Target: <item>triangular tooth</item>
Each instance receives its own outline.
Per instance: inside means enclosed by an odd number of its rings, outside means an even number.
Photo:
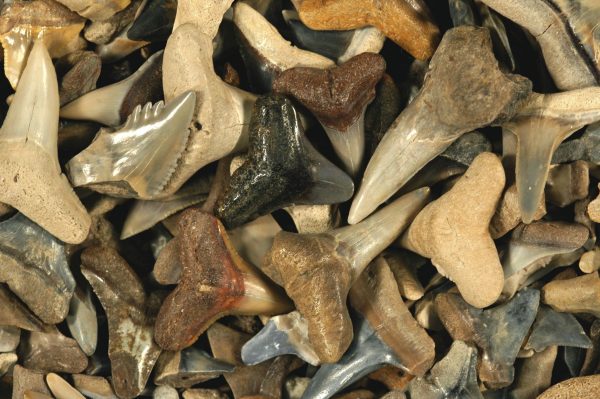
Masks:
[[[92,301],[90,289],[84,290],[78,287],[72,296],[70,304],[69,313],[66,319],[68,327],[72,337],[76,340],[83,351],[86,355],[90,356],[95,352],[97,344],[98,326],[98,322],[96,314],[96,310]]]
[[[523,347],[525,349],[532,349],[536,352],[540,352],[550,346],[576,347],[583,348],[592,348],[592,342],[587,336],[584,330],[573,314],[553,311],[550,307],[541,304],[529,336]]]

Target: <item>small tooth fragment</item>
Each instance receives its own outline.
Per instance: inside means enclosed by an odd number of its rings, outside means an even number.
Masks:
[[[403,367],[402,363],[391,348],[387,346],[367,320],[360,318],[356,321],[355,336],[352,344],[337,363],[322,365],[314,376],[302,395],[302,399],[327,399],[372,372],[386,365],[392,365],[396,367]]]
[[[382,56],[372,53],[363,53],[352,58],[340,66],[325,70],[314,68],[296,67],[280,73],[273,84],[273,91],[294,97],[318,118],[330,140],[336,153],[342,161],[347,172],[354,176],[361,170],[365,145],[364,116],[367,105],[375,98],[375,87],[385,71],[386,64]]]
[[[155,263],[152,274],[153,278],[160,284],[165,285],[178,284],[180,280],[182,268],[179,256],[179,245],[176,238],[172,238],[161,251]]]
[[[337,60],[337,64],[342,64],[356,56],[363,53],[379,53],[383,48],[386,37],[379,29],[371,26],[366,27],[354,30],[354,35],[352,36],[352,40],[344,53]]]
[[[562,142],[553,154],[551,163],[556,164],[576,161],[581,160],[597,165],[600,164],[600,136],[600,123],[595,123],[588,126],[583,134],[578,138]]]
[[[154,365],[159,356],[161,351],[154,341],[153,332],[153,314],[155,310],[151,308],[139,278],[123,258],[113,249],[106,247],[92,247],[84,250],[81,256],[82,272],[91,285],[107,315],[109,342],[108,355],[111,363],[112,375],[112,382],[116,395],[122,398],[133,398],[140,394],[144,388]]]
[[[333,205],[296,205],[284,208],[293,220],[297,231],[302,234],[321,233],[326,232],[339,226],[340,220],[340,214],[337,206]]]
[[[0,326],[0,352],[11,352],[15,350],[19,344],[20,340],[20,336],[21,330],[17,327],[8,325]],[[6,308],[3,303],[2,309],[6,312]]]
[[[412,375],[423,376],[433,365],[435,356],[434,343],[427,333],[416,321],[401,298],[399,290],[388,264],[383,257],[379,257],[369,265],[352,286],[349,293],[350,302],[353,308],[362,314],[371,325],[382,341],[392,350],[394,355],[406,370]]]
[[[139,41],[133,40],[128,37],[128,31],[134,23],[132,22],[124,28],[108,43],[98,45],[95,50],[104,63],[114,63],[126,57],[141,48],[149,44],[147,41]]]
[[[295,355],[313,366],[319,366],[320,360],[313,348],[308,337],[308,329],[306,321],[296,310],[287,314],[271,317],[264,327],[241,348],[241,357],[244,363],[248,365],[255,365],[278,356],[290,354]]]
[[[176,16],[177,0],[149,0],[140,14],[135,20],[133,24],[127,31],[127,37],[132,40],[154,42],[163,41],[167,39],[173,28],[174,21]]]
[[[162,385],[155,388],[152,395],[152,399],[179,399],[179,395],[177,390],[174,388],[170,386],[166,385]]]
[[[2,377],[8,373],[12,373],[13,368],[17,362],[18,358],[16,354],[12,352],[7,352],[9,353],[0,353],[0,377]]]
[[[513,54],[505,25],[500,15],[483,3],[478,1],[476,4],[481,18],[481,26],[489,29],[493,39],[495,53],[503,66],[510,71],[515,71],[516,67],[515,57]]]
[[[579,261],[579,267],[582,272],[587,273],[592,273],[600,269],[600,247],[596,246],[593,250],[587,252],[582,255]]]
[[[346,30],[360,28],[371,25],[379,29],[389,38],[417,59],[426,59],[431,57],[439,41],[439,30],[432,20],[425,2],[419,1],[391,0],[383,2],[372,0],[336,0],[325,3],[318,0],[292,0],[302,22],[310,28],[317,30]]]
[[[73,11],[84,17],[93,21],[100,20],[105,20],[111,17],[117,12],[122,10],[130,4],[131,0],[56,0],[61,3]]]
[[[590,375],[592,376],[577,377],[566,380],[552,386],[535,399],[557,399],[566,398],[589,399],[595,399],[600,391],[600,375]]]
[[[216,214],[228,228],[236,227],[257,217],[292,204],[332,204],[346,201],[351,197],[354,187],[351,179],[343,172],[317,152],[309,141],[305,138],[298,114],[290,100],[280,95],[271,95],[258,98],[254,107],[250,138],[250,147],[247,161],[233,173],[228,187],[223,196],[217,203]]]
[[[119,32],[133,21],[141,8],[144,1],[142,0],[133,0],[127,7],[106,19],[94,21],[87,24],[84,30],[84,38],[88,41],[95,44],[106,44]]]
[[[401,240],[402,246],[430,259],[440,273],[455,282],[459,290],[467,302],[476,307],[486,307],[495,302],[501,293],[504,281],[504,276],[495,245],[489,234],[488,227],[505,184],[504,170],[498,157],[491,153],[482,153],[474,160],[469,168],[449,192],[425,207],[417,216]]]
[[[545,349],[552,346],[573,347],[588,348],[592,347],[592,342],[586,335],[582,327],[574,316],[568,313],[560,313],[553,310],[547,306],[541,305],[539,309],[530,334],[523,347],[525,349],[532,349],[536,352],[540,352]]]
[[[160,81],[162,70],[163,51],[159,51],[146,60],[144,64],[134,73],[125,79],[118,82],[89,92],[64,106],[60,110],[60,118],[95,121],[102,124],[115,127],[123,123],[134,110],[136,106],[162,99]]]
[[[587,209],[587,212],[590,218],[593,222],[600,223],[600,193],[597,198],[590,202]],[[598,186],[600,189],[600,184]]]
[[[557,346],[551,346],[538,353],[524,360],[521,366],[520,371],[515,378],[516,382],[510,392],[511,398],[518,399],[527,399],[536,397],[551,385],[553,369],[557,355]]]
[[[221,222],[213,216],[196,209],[189,209],[180,217],[178,242],[180,259],[183,267],[181,281],[177,287],[164,301],[156,320],[155,331],[156,342],[165,350],[180,350],[193,344],[202,333],[216,320],[226,315],[276,315],[290,310],[291,304],[281,289],[267,279],[257,270],[241,258],[234,249]]]
[[[454,27],[465,25],[470,26],[476,26],[479,24],[475,15],[475,5],[473,0],[448,0],[450,16]]]
[[[457,177],[465,173],[467,167],[446,158],[436,157],[418,172],[395,194],[390,198],[394,198],[400,195],[428,185],[430,187],[445,181],[451,182],[453,178]]]
[[[429,189],[425,188],[405,195],[357,225],[340,228],[327,233],[317,234],[299,234],[280,232],[275,238],[273,246],[267,255],[261,268],[274,281],[283,286],[308,324],[309,337],[321,362],[337,362],[352,341],[352,328],[346,304],[346,298],[351,285],[370,262],[397,238],[428,200]]]
[[[49,373],[46,377],[46,381],[49,387],[56,399],[85,399],[83,395],[69,384],[68,382],[58,375],[54,373]]]
[[[492,152],[492,145],[489,139],[483,134],[477,131],[472,131],[461,136],[448,147],[439,157],[445,158],[465,166],[468,167],[479,154],[483,152]]]
[[[94,376],[82,374],[74,374],[72,376],[75,388],[84,395],[92,399],[118,399],[114,392],[112,387],[106,378],[98,376]]]
[[[66,319],[68,328],[72,336],[78,343],[82,350],[86,355],[90,356],[95,352],[97,344],[98,324],[96,310],[92,301],[90,289],[85,289],[77,288],[72,296],[70,304],[69,313]]]
[[[348,221],[355,224],[369,214],[398,190],[416,173],[463,134],[490,124],[499,124],[511,118],[531,92],[531,81],[518,75],[503,74],[492,52],[488,29],[464,26],[449,30],[445,35],[431,62],[423,87],[417,96],[397,118],[385,135],[367,166],[358,194],[354,197]],[[379,183],[385,181],[385,186]]]
[[[183,399],[229,399],[228,395],[217,390],[205,389],[195,388],[197,389],[189,389],[183,392]]]
[[[555,280],[548,283],[542,288],[542,298],[543,302],[549,305],[555,310],[559,312],[580,313],[590,313],[597,317],[600,317],[600,279],[597,271],[595,272],[581,276],[564,280]]]
[[[600,369],[600,320],[596,319],[592,324],[589,330],[589,334],[593,344],[592,348],[591,348],[586,351],[580,371],[577,375],[585,375],[598,374]]]
[[[65,176],[61,173],[57,150],[58,116],[58,89],[55,71],[48,53],[42,41],[38,40],[34,45],[23,73],[22,83],[18,87],[0,131],[0,140],[2,151],[0,155],[0,201],[14,207],[57,238],[68,243],[81,243],[87,236],[91,222],[89,215],[77,197]]]
[[[246,3],[238,2],[234,7],[233,21],[235,25],[241,53],[251,81],[255,87],[255,91],[263,93],[270,91],[274,79],[282,72],[291,68],[299,67],[326,68],[334,67],[335,63],[331,60],[315,53],[297,48],[282,37],[274,26],[256,10]]]
[[[86,45],[79,35],[85,24],[85,20],[56,2],[48,0],[38,0],[34,1],[14,1],[4,4],[0,11],[0,41],[4,50],[4,72],[12,87],[16,88],[31,50],[34,40],[44,42],[51,58],[58,58],[75,51],[83,49]]]
[[[64,244],[20,213],[7,220],[0,223],[0,261],[5,267],[0,268],[0,282],[7,283],[13,292],[42,320],[47,323],[52,324],[61,322],[67,315],[71,298],[75,289],[75,281],[71,273],[68,263]]]
[[[14,368],[13,373],[13,382],[12,399],[24,399],[25,392],[32,391],[42,393],[48,395],[52,395],[45,382],[43,373],[36,372],[23,367],[17,364]]]
[[[14,296],[10,290],[3,285],[0,285],[0,308],[3,310],[0,313],[0,324],[3,328],[14,327],[30,331],[42,331],[45,327],[42,321],[37,318],[27,307]]]
[[[398,286],[400,294],[406,299],[414,301],[421,299],[425,293],[425,290],[416,275],[416,268],[420,265],[424,263],[424,259],[410,252],[397,250],[384,253],[384,258],[390,269]]]
[[[483,351],[481,364],[479,366],[479,378],[489,387],[493,389],[501,388],[510,385],[514,378],[514,362],[524,340],[535,318],[538,309],[540,293],[534,289],[525,289],[520,291],[507,303],[485,310],[475,308],[465,302],[459,295],[444,293],[438,295],[435,300],[435,304],[438,315],[453,339],[472,343],[476,345]]]
[[[196,384],[216,378],[223,374],[234,371],[234,367],[227,363],[214,359],[204,351],[194,347],[190,347],[178,352],[163,352],[156,363],[154,374],[154,383],[157,385],[168,385],[175,388],[189,388]]]
[[[41,393],[34,391],[29,390],[24,392],[23,399],[56,399],[52,396],[51,396]]]
[[[407,388],[408,384],[411,380],[415,378],[413,375],[404,373],[404,371],[400,368],[392,366],[386,366],[369,374],[368,377],[371,380],[377,381],[383,384],[391,391],[400,392],[404,392]],[[393,398],[393,394],[391,397]]]
[[[79,97],[96,88],[97,81],[100,75],[101,67],[101,61],[96,53],[89,51],[78,51],[69,54],[58,60],[59,65],[62,63],[66,64],[69,68],[60,81],[59,90],[60,105],[63,105]]]
[[[408,391],[411,398],[428,399],[441,399],[460,398],[483,399],[477,384],[477,350],[470,346],[459,340],[455,340],[452,344],[449,351],[444,358],[435,364],[427,375],[423,377],[419,377],[411,381],[408,387]]]
[[[365,153],[367,158],[370,158],[384,135],[398,116],[404,106],[405,100],[393,79],[385,72],[376,87],[376,95],[372,102],[367,106],[364,117],[365,139],[366,148]]]
[[[505,235],[519,225],[522,221],[518,198],[517,188],[515,184],[511,184],[504,192],[490,223],[490,234],[493,239],[497,239]],[[546,214],[545,197],[543,195],[533,216],[533,220],[539,220]]]
[[[31,332],[24,334],[19,351],[19,358],[22,364],[29,369],[62,373],[79,373],[86,369],[89,360],[79,347],[76,341],[63,335],[57,329],[50,329],[46,332]]]

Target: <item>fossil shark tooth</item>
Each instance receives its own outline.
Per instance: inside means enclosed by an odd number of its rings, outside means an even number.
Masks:
[[[208,389],[197,388],[193,389],[188,389],[184,391],[182,395],[183,399],[229,399],[228,395],[218,390],[212,389]]]
[[[578,138],[562,142],[557,148],[552,157],[551,164],[556,164],[576,161],[581,160],[591,163],[595,165],[600,165],[600,141],[600,123],[595,123],[587,126],[584,133]]]
[[[93,399],[118,399],[114,392],[112,387],[106,378],[98,376],[94,376],[83,374],[74,374],[72,377],[75,388],[84,395]]]
[[[523,347],[525,349],[532,349],[536,352],[540,352],[550,346],[555,346],[588,348],[592,347],[592,343],[575,317],[569,313],[560,313],[553,310],[547,306],[541,305],[539,309],[530,334]]]
[[[44,331],[36,332],[36,331],[25,333],[22,339],[18,353],[21,364],[29,369],[61,373],[79,373],[84,371],[88,364],[88,358],[82,351],[76,341],[63,335],[54,327],[51,327]]]
[[[137,71],[125,79],[113,84],[99,88],[88,93],[67,104],[60,109],[60,118],[95,121],[105,125],[114,127],[120,125],[132,112],[136,106],[144,104],[150,101],[157,101],[161,98],[160,86],[161,66],[164,52],[160,51],[148,58]]]
[[[488,226],[504,187],[505,177],[501,162],[494,153],[482,153],[474,160],[469,168],[452,189],[423,209],[400,240],[402,246],[423,256],[430,258],[440,274],[444,275],[454,282],[467,302],[476,307],[486,307],[495,302],[501,293],[504,280],[502,269],[495,245],[490,236]]]
[[[189,133],[188,126],[192,118],[196,97],[195,93],[188,91],[166,104],[161,101],[153,105],[148,103],[142,107],[138,105],[121,128],[114,133],[102,129],[89,147],[69,161],[67,167],[73,186],[87,186],[99,192],[112,195],[150,199],[160,195],[174,172],[188,141]]]
[[[128,35],[128,30],[132,27],[133,22],[128,25],[115,37],[108,43],[98,45],[95,50],[104,63],[113,63],[122,59],[131,54],[135,51],[149,44],[148,41],[130,39]]]
[[[483,399],[477,384],[477,350],[470,346],[459,340],[455,340],[452,344],[447,354],[438,362],[433,366],[430,372],[426,376],[417,378],[413,380],[409,383],[408,390],[411,398],[436,399],[466,398],[473,399]]]
[[[450,16],[454,27],[465,25],[468,26],[478,26],[478,21],[475,12],[475,5],[473,0],[448,0]]]
[[[394,198],[398,196],[422,187],[428,186],[430,187],[443,182],[448,181],[465,173],[468,168],[457,162],[441,157],[437,157],[420,170],[395,194],[390,198]]]
[[[582,0],[575,2],[563,0],[556,1],[544,0],[530,0],[525,2],[516,0],[505,1],[501,0],[481,0],[487,5],[504,16],[525,28],[536,39],[539,44],[549,71],[557,87],[562,90],[570,90],[597,85],[600,81],[600,57],[598,57],[598,34],[594,33],[600,11],[600,7],[592,0]]]
[[[179,255],[179,246],[177,238],[172,238],[164,247],[158,255],[152,271],[152,276],[159,284],[166,285],[177,284],[180,282],[182,267]]]
[[[20,328],[14,326],[8,325],[0,326],[0,353],[5,352],[11,352],[15,350],[19,344],[21,331]],[[5,309],[4,305],[2,309]]]
[[[0,10],[0,41],[4,50],[4,72],[12,87],[16,88],[26,64],[27,59],[35,40],[43,42],[52,58],[58,58],[77,50],[85,49],[85,41],[80,37],[80,33],[84,26],[85,20],[56,2],[48,0],[38,0],[34,1],[15,1],[4,4]]]
[[[155,367],[154,376],[154,383],[158,385],[167,385],[177,388],[188,388],[199,383],[218,377],[223,374],[234,371],[234,366],[222,361],[213,358],[204,351],[194,347],[190,347],[178,352],[163,352],[159,358]]]
[[[519,110],[511,120],[501,126],[516,135],[518,140],[516,158],[516,181],[522,218],[525,223],[530,223],[536,210],[545,186],[549,171],[552,154],[561,142],[583,126],[600,120],[600,87],[591,87],[555,94],[543,94],[533,93],[525,106]]]
[[[25,399],[54,399],[54,397],[45,394],[30,390],[24,392],[23,397]]]
[[[49,373],[46,377],[46,381],[50,389],[54,396],[58,399],[85,399],[83,395],[77,390],[71,386],[68,382],[58,375],[54,373]]]
[[[193,90],[196,94],[197,98],[193,121],[190,126],[190,140],[171,179],[165,188],[164,195],[166,196],[174,193],[197,171],[211,162],[218,160],[231,153],[244,150],[248,144],[248,125],[250,121],[251,112],[256,96],[224,83],[214,72],[212,53],[212,36],[205,34],[203,29],[209,29],[207,25],[202,28],[189,23],[176,27],[170,36],[166,46],[163,64],[163,85],[166,102],[186,91]],[[198,7],[194,1],[189,5],[191,14],[204,13],[217,3],[225,2],[216,0],[206,7]],[[180,1],[178,8],[189,2]]]
[[[213,216],[196,209],[188,209],[179,220],[180,230],[178,237],[180,260],[183,267],[180,284],[164,301],[156,320],[155,333],[156,342],[165,350],[180,350],[193,344],[202,333],[216,320],[226,315],[273,315],[283,313],[290,310],[290,303],[281,290],[240,257],[233,247],[221,222]]]
[[[405,100],[400,90],[390,75],[385,72],[376,87],[376,95],[373,101],[367,107],[365,112],[364,121],[366,148],[366,157],[370,158],[374,151],[386,132],[398,116],[405,105]]]
[[[4,328],[11,328],[15,327],[21,329],[31,331],[42,331],[45,327],[44,323],[40,320],[21,302],[16,298],[8,288],[3,285],[0,285],[0,305],[2,305],[2,312],[0,312],[0,325]]]
[[[302,22],[310,28],[317,30],[346,30],[360,28],[371,25],[379,29],[389,38],[417,59],[426,59],[431,57],[439,40],[439,30],[432,20],[425,2],[397,0],[382,2],[370,0],[337,0],[324,3],[317,0],[292,0]]]
[[[131,0],[102,0],[98,1],[86,0],[56,0],[60,3],[82,16],[93,21],[104,20],[108,19],[116,13],[124,9],[130,4]]]
[[[201,178],[189,180],[178,192],[173,195],[163,199],[155,200],[137,200],[127,216],[125,220],[121,234],[121,240],[126,239],[150,228],[164,219],[190,206],[199,204],[205,201],[208,195],[210,187],[210,180],[203,175]],[[187,131],[184,126],[183,131]],[[159,148],[165,145],[163,143]]]
[[[582,272],[587,273],[592,273],[600,269],[600,247],[596,246],[592,250],[587,252],[582,255],[579,261],[579,267]]]
[[[161,350],[154,341],[152,309],[150,309],[149,303],[139,278],[123,258],[113,249],[106,247],[91,247],[84,250],[81,256],[82,267],[82,273],[89,282],[101,303],[107,315],[109,340],[108,355],[111,363],[112,375],[112,383],[116,394],[121,398],[133,398],[140,394],[143,390]]]
[[[241,357],[244,363],[248,365],[254,365],[275,357],[288,354],[295,355],[313,366],[317,366],[321,363],[309,340],[306,320],[296,310],[287,314],[271,317],[264,327],[257,334],[244,344],[241,350]]]
[[[48,53],[42,41],[35,42],[23,74],[23,79],[17,90],[0,131],[0,141],[2,149],[0,156],[1,173],[0,180],[0,201],[14,207],[57,238],[68,243],[80,243],[86,238],[91,221],[89,216],[70,186],[66,177],[62,175],[58,161],[57,143],[58,123],[58,89],[55,71]]]
[[[519,371],[515,378],[515,384],[510,390],[510,397],[516,399],[523,399],[536,397],[552,384],[552,373],[557,355],[557,346],[551,346],[538,353],[534,353],[531,357],[524,359]]]
[[[152,394],[152,398],[155,399],[180,399],[178,391],[174,388],[167,385],[163,385],[155,388]]]
[[[289,214],[293,221],[297,231],[300,233],[322,233],[338,227],[340,220],[340,213],[338,207],[335,205],[294,205],[283,209]]]
[[[196,0],[177,0],[177,7],[176,18],[174,23],[173,32],[180,26],[186,24],[192,24],[204,34],[212,39],[216,37],[217,33],[226,13],[231,7],[233,0],[209,0],[205,2],[202,7],[198,7]]]
[[[273,84],[273,91],[292,96],[308,109],[318,118],[330,140],[336,153],[340,158],[347,172],[355,177],[360,170],[365,149],[364,115],[368,104],[375,98],[375,86],[383,75],[386,65],[385,60],[380,55],[372,53],[363,53],[354,57],[338,67],[324,70],[315,68],[299,67],[292,68],[279,74]]]
[[[481,19],[481,26],[489,29],[494,43],[495,52],[497,55],[501,63],[510,71],[515,71],[516,67],[516,62],[515,57],[513,54],[507,33],[507,30],[503,21],[497,13],[486,5],[479,1],[476,3]]]
[[[598,304],[600,303],[600,278],[597,272],[581,276],[564,280],[555,280],[548,283],[542,288],[542,299],[544,303],[549,305],[555,310],[560,312],[579,313],[590,313],[598,317],[600,316],[600,308]]]
[[[36,391],[44,394],[51,395],[51,394],[45,382],[43,373],[30,370],[17,364],[14,368],[13,373],[13,386],[12,399],[23,399],[26,391]]]
[[[535,318],[538,309],[540,294],[538,290],[528,288],[520,291],[507,303],[484,310],[474,308],[463,300],[458,294],[439,293],[435,300],[435,304],[438,315],[453,339],[472,343],[476,345],[483,351],[481,364],[479,366],[479,377],[488,387],[496,389],[510,385],[514,378],[514,369],[513,365],[520,348]]]
[[[98,55],[91,51],[76,51],[65,56],[59,59],[57,63],[58,68],[62,67],[68,69],[62,78],[59,84],[59,97],[61,106],[96,88],[96,84],[100,75],[101,67],[101,61]],[[59,128],[59,138],[61,136]]]
[[[435,356],[434,343],[427,333],[416,321],[401,298],[400,293],[393,274],[384,258],[380,257],[371,263],[359,277],[350,290],[349,297],[352,307],[359,312],[371,325],[380,338],[392,351],[402,366],[408,373],[419,376],[424,375],[433,365]]]
[[[421,299],[425,293],[425,289],[423,287],[416,274],[416,269],[424,263],[424,259],[408,251],[393,250],[383,254],[384,259],[392,272],[400,293],[403,297],[409,300],[414,301]]]
[[[301,397],[307,399],[327,399],[372,372],[386,365],[391,365],[397,367],[403,367],[402,363],[391,349],[385,344],[376,331],[366,319],[359,319],[356,323],[353,343],[337,363],[322,365],[312,379]]]
[[[92,301],[90,289],[77,288],[71,299],[69,313],[66,319],[68,327],[72,337],[77,341],[83,352],[90,356],[95,352],[98,338],[98,324],[96,310]]]
[[[483,152],[492,152],[492,144],[488,138],[484,134],[477,131],[472,131],[461,136],[448,147],[440,156],[440,157],[448,159],[464,166],[468,167],[479,154]]]
[[[340,65],[344,63],[356,56],[363,53],[378,53],[382,50],[386,37],[379,29],[371,26],[366,27],[354,30],[351,42],[342,55],[338,57],[337,61]]]
[[[84,30],[84,38],[90,42],[99,45],[108,43],[114,37],[124,28],[132,22],[143,7],[145,0],[133,0],[128,6],[106,19],[93,21],[87,24]]]
[[[247,161],[235,171],[223,196],[217,203],[216,214],[228,228],[236,227],[257,217],[292,204],[333,204],[348,200],[352,195],[354,186],[351,179],[343,172],[317,152],[309,141],[304,136],[298,113],[289,99],[280,95],[261,96],[255,103],[251,125],[250,144]]]
[[[491,49],[491,40],[487,29],[463,26],[449,30],[444,36],[430,64],[427,77],[419,94],[401,113],[384,136],[367,167],[359,190],[353,201],[348,220],[352,224],[363,219],[404,185],[410,178],[463,134],[485,125],[502,123],[510,118],[531,92],[531,82],[521,76],[506,74],[500,71]],[[385,185],[379,183],[385,181]]]
[[[308,324],[308,332],[309,338],[321,362],[337,362],[350,344],[352,337],[351,323],[346,305],[346,298],[352,284],[371,261],[396,239],[428,200],[429,189],[425,188],[405,195],[357,225],[344,227],[323,234],[297,234],[286,232],[278,232],[271,249],[267,254],[261,268],[275,282],[283,286]]]
[[[600,375],[595,375],[571,378],[560,382],[552,386],[536,398],[539,399],[557,399],[563,397],[575,397],[581,399],[594,399],[595,394],[600,391]]]
[[[166,40],[172,31],[176,15],[177,4],[177,0],[149,0],[140,14],[135,20],[132,25],[127,31],[127,37],[132,40],[153,42]]]
[[[514,183],[505,190],[493,216],[489,226],[490,234],[493,239],[498,239],[514,229],[522,222],[521,213],[519,207],[517,187]],[[533,216],[533,220],[539,220],[546,214],[545,197],[543,196],[540,201],[536,210]]]
[[[333,61],[318,54],[297,48],[283,38],[271,23],[248,4],[239,1],[234,7],[233,21],[235,25],[241,51],[249,76],[250,80],[258,92],[269,92],[273,81],[277,75],[288,69],[296,67],[329,68],[335,65]]]
[[[20,297],[37,316],[46,323],[52,324],[61,322],[67,315],[71,298],[75,289],[75,281],[71,273],[68,262],[64,243],[54,237],[35,223],[19,213],[9,219],[0,223],[0,262],[6,266],[0,269],[0,282],[6,282],[13,292]]]

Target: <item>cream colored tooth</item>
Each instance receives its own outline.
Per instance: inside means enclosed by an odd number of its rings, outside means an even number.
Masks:
[[[85,399],[83,395],[69,384],[68,382],[58,375],[54,373],[49,373],[46,377],[46,381],[49,387],[56,399]]]
[[[340,220],[340,214],[337,205],[294,205],[283,209],[291,216],[298,232],[302,234],[323,233],[338,227]]]
[[[196,0],[178,0],[176,17],[174,23],[173,32],[180,26],[184,24],[193,24],[196,28],[200,29],[202,33],[208,36],[212,39],[216,36],[223,17],[225,13],[230,7],[234,0],[204,0],[201,8]]]
[[[137,86],[149,84],[143,81],[147,74],[157,67],[161,61],[163,52],[159,51],[151,56],[137,71],[127,78],[119,82],[92,91],[67,104],[60,109],[60,117],[70,119],[95,121],[108,126],[118,126],[124,118],[121,114],[121,109],[123,104],[130,94]]]
[[[587,273],[592,273],[600,269],[600,247],[596,246],[594,249],[583,254],[579,261],[579,267],[582,272]]]
[[[89,398],[98,399],[118,399],[114,392],[111,384],[104,377],[81,374],[74,374],[72,376],[75,388]]]
[[[200,27],[188,23],[180,26],[172,33],[166,45],[163,66],[163,84],[165,99],[169,101],[185,91],[192,90],[196,92],[197,100],[193,121],[190,127],[190,141],[170,181],[164,189],[164,196],[171,195],[200,168],[231,153],[241,151],[248,147],[248,127],[253,106],[256,96],[226,84],[215,74],[212,56],[212,38],[203,33]]]
[[[61,3],[73,11],[84,17],[93,21],[100,21],[105,20],[111,17],[116,13],[126,8],[131,2],[131,0],[56,0]]]
[[[370,26],[355,30],[351,41],[345,51],[337,60],[338,64],[342,64],[357,55],[366,52],[379,53],[383,47],[386,37],[381,31],[374,27]]]
[[[60,240],[70,243],[80,243],[87,237],[91,220],[85,209],[77,197],[60,169],[57,150],[58,128],[58,87],[54,66],[42,41],[36,41],[23,74],[23,81],[18,87],[12,104],[0,129],[0,202],[11,205]]]
[[[364,117],[366,109],[365,107],[357,120],[348,127],[347,131],[342,131],[322,125],[336,153],[340,158],[344,166],[344,170],[354,177],[358,175],[362,166],[363,155],[365,151]]]

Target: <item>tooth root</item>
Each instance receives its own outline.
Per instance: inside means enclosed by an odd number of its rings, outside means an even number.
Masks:
[[[81,350],[76,341],[63,335],[53,326],[47,328],[45,332],[31,332],[24,336],[22,344],[22,350],[19,354],[20,360],[25,367],[36,370],[41,370],[59,373],[80,373],[84,371],[88,364],[88,358]]]
[[[343,54],[337,60],[338,64],[345,62],[357,55],[367,52],[375,53],[379,53],[383,47],[386,37],[379,29],[371,26],[366,27],[355,30],[351,41]]]

